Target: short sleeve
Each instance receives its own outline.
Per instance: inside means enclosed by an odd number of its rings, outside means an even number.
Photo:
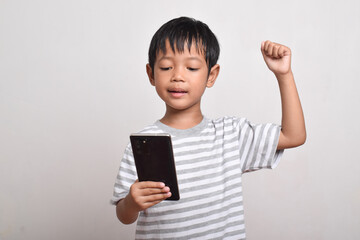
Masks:
[[[253,171],[265,168],[272,169],[276,167],[283,153],[283,150],[277,150],[281,127],[278,125],[269,123],[265,124],[252,124],[245,119],[242,119],[239,123],[239,132],[240,154],[240,158],[242,173],[246,172]]]
[[[111,204],[116,205],[118,201],[122,199],[123,198],[125,198],[129,191],[131,186],[135,181],[137,179],[136,168],[134,162],[134,160],[130,144],[128,144],[127,148],[126,148],[122,159],[120,163],[120,167],[115,181],[114,188],[113,196],[110,201]]]

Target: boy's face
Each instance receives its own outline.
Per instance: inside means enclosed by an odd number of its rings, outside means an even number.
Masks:
[[[201,99],[206,87],[212,87],[219,72],[219,65],[213,66],[209,74],[207,63],[202,52],[197,51],[195,44],[192,44],[190,51],[185,47],[185,51],[181,53],[177,51],[173,52],[168,41],[166,43],[166,55],[161,50],[157,55],[153,71],[149,65],[147,65],[147,71],[151,84],[155,87],[157,92],[160,97],[166,104],[167,108],[177,111],[190,110],[200,110],[200,105]]]

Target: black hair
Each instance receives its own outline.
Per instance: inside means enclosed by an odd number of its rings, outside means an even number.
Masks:
[[[217,62],[220,52],[219,44],[215,35],[205,23],[188,17],[179,17],[169,21],[160,27],[153,37],[150,44],[148,55],[149,66],[154,70],[154,66],[158,52],[161,51],[166,54],[166,41],[168,40],[173,51],[175,52],[175,47],[178,52],[184,52],[186,42],[189,51],[193,43],[194,43],[198,51],[204,54],[208,67],[210,73],[211,69]]]

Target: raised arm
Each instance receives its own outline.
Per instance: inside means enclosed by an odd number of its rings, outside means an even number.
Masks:
[[[301,104],[291,68],[291,50],[286,46],[268,41],[266,41],[261,44],[261,49],[265,62],[270,70],[274,73],[278,81],[281,96],[282,110],[282,128],[277,149],[285,149],[299,146],[305,143],[306,135],[305,123]]]

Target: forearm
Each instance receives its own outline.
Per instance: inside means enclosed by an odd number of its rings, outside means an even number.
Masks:
[[[301,145],[305,142],[306,138],[306,134],[305,123],[302,109],[301,104],[297,90],[292,71],[287,72],[289,73],[276,75],[279,85],[281,97],[282,109],[282,127],[279,140],[278,149],[282,149],[296,147]]]
[[[134,223],[137,220],[139,212],[133,209],[128,203],[127,198],[124,198],[119,201],[116,206],[116,213],[119,220],[124,224],[130,224]]]

